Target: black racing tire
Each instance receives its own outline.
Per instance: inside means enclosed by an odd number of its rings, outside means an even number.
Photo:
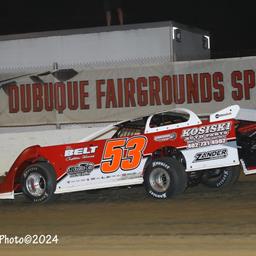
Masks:
[[[42,203],[47,202],[53,199],[54,199],[54,193],[56,189],[56,174],[52,166],[49,164],[45,162],[38,162],[27,167],[22,174],[21,179],[22,191],[26,198],[27,198],[34,203]]]
[[[151,160],[144,173],[144,185],[146,190],[149,195],[155,198],[160,199],[165,199],[173,197],[182,193],[186,189],[187,183],[187,175],[184,166],[175,159],[165,157],[157,159]]]
[[[226,167],[213,169],[205,172],[202,176],[201,179],[201,183],[207,187],[219,189],[228,187],[236,183],[239,178],[240,174],[240,166],[233,166],[229,167]]]

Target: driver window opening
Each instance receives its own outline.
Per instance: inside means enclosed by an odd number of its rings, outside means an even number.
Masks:
[[[141,118],[130,121],[125,122],[118,125],[117,125],[119,128],[113,137],[114,138],[126,137],[143,134],[145,130],[145,128],[146,122],[148,117],[144,117],[142,118]]]
[[[150,122],[150,128],[165,126],[175,124],[181,123],[185,122],[189,120],[189,115],[184,113],[169,112],[165,112],[163,113],[157,114],[153,116]]]

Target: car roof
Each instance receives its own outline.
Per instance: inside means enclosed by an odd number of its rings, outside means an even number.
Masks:
[[[146,120],[151,116],[171,112],[183,114],[185,113],[191,115],[191,112],[194,116],[196,114],[190,110],[183,108],[174,108],[174,109],[162,111],[153,113],[149,115],[141,116],[131,119],[129,119],[115,123],[114,125],[120,127],[118,126],[122,126],[122,124],[128,124],[129,122],[132,123],[145,124]]]

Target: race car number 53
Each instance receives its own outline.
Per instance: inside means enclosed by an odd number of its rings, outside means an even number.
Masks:
[[[111,173],[116,171],[120,168],[125,171],[136,169],[139,165],[142,159],[143,151],[145,147],[147,142],[146,138],[142,136],[137,136],[139,137],[134,137],[129,139],[125,138],[116,139],[114,140],[110,140],[106,142],[105,148],[102,159],[101,166],[101,171],[104,173]]]

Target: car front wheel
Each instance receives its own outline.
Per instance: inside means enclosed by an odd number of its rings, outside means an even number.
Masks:
[[[56,176],[54,171],[50,164],[42,162],[39,163],[36,163],[29,166],[25,169],[22,175],[21,179],[22,189],[25,196],[31,201],[35,203],[40,203],[48,201],[52,199],[56,188]]]

